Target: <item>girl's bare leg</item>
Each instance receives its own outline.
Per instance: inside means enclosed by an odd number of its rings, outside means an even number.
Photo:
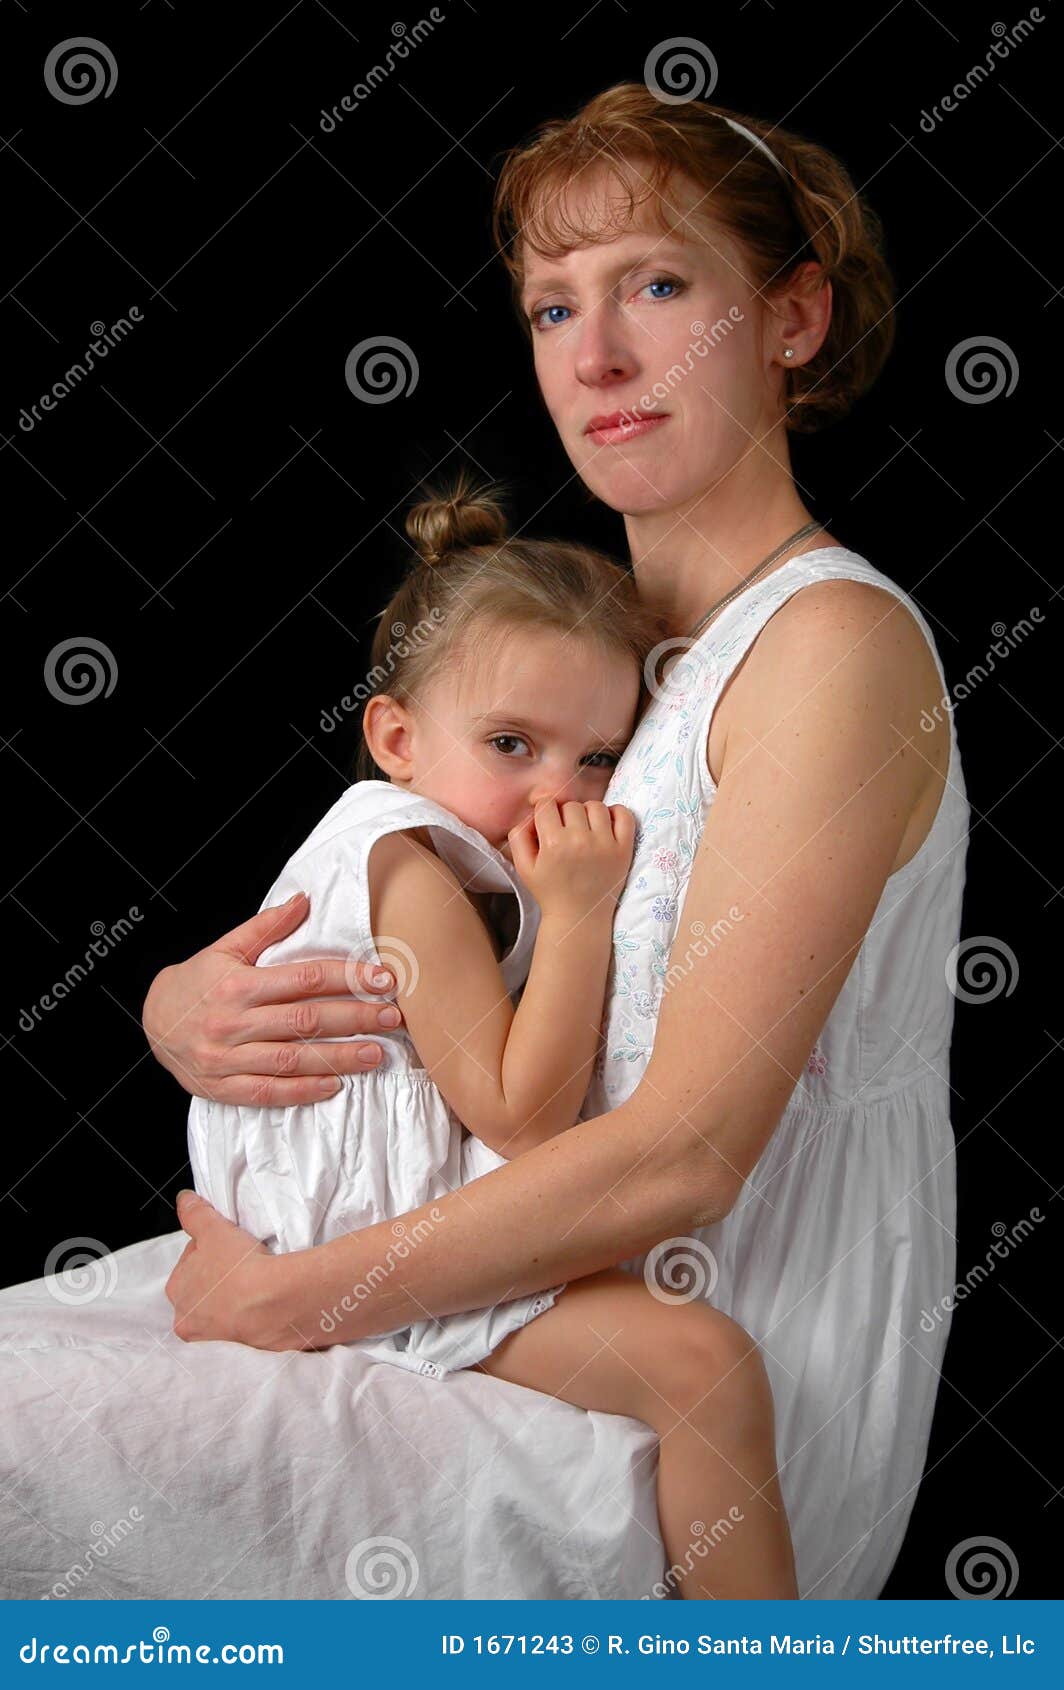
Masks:
[[[773,1402],[764,1364],[753,1340],[735,1321],[700,1300],[663,1302],[636,1277],[616,1267],[571,1282],[554,1306],[505,1339],[476,1369],[584,1407],[639,1418],[659,1432],[658,1514],[671,1569],[668,1582],[685,1598],[797,1598],[791,1539],[776,1472]]]

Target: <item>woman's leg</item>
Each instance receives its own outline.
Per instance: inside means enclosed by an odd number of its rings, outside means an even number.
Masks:
[[[776,1473],[773,1402],[767,1375],[754,1341],[735,1321],[701,1301],[660,1301],[640,1279],[618,1268],[571,1281],[554,1306],[505,1339],[477,1368],[580,1406],[640,1418],[659,1432],[658,1513],[674,1586],[684,1598],[792,1598],[797,1596],[791,1540]]]

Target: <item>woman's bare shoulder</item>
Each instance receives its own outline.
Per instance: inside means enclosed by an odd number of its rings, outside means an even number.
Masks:
[[[866,582],[843,578],[811,584],[795,594],[770,618],[725,689],[713,718],[705,754],[711,777],[719,787],[731,755],[743,756],[751,746],[776,743],[776,733],[798,732],[814,736],[828,756],[840,754],[841,736],[859,735],[880,762],[897,753],[909,771],[903,800],[909,816],[893,869],[902,868],[922,845],[937,812],[948,771],[951,752],[949,713],[942,709],[941,680],[927,637],[908,608],[888,589]]]
[[[907,736],[915,732],[924,711],[941,718],[941,684],[935,660],[924,632],[906,605],[890,589],[850,577],[812,583],[793,594],[775,611],[729,679],[716,709],[710,748],[710,767],[724,751],[729,731],[764,725],[766,709],[784,712],[793,704],[794,677],[801,671],[804,686],[829,678],[841,665],[890,683],[879,689],[879,708],[889,708],[899,730]]]

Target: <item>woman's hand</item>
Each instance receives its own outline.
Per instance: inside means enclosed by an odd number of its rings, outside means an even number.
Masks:
[[[600,908],[611,914],[627,877],[634,849],[635,817],[623,804],[608,806],[600,801],[568,801],[561,805],[550,799],[537,808],[534,815],[508,833],[514,867],[544,913],[578,922],[592,909]]]
[[[382,1027],[393,1031],[403,1018],[394,1003],[379,1005],[350,998],[352,967],[341,958],[254,967],[263,948],[294,931],[306,918],[310,902],[302,892],[285,905],[263,911],[181,963],[164,968],[154,979],[144,1004],[143,1025],[154,1055],[189,1093],[239,1105],[283,1107],[313,1102],[340,1089],[338,1076],[372,1069],[382,1058],[379,1044],[302,1042],[372,1034]],[[370,965],[356,964],[358,986],[370,992],[395,991],[395,978],[388,972],[382,984]],[[313,1001],[346,996],[347,1002]]]
[[[182,1190],[177,1199],[178,1219],[191,1238],[165,1285],[165,1294],[175,1308],[174,1334],[185,1341],[226,1340],[248,1344],[257,1348],[282,1350],[312,1348],[294,1327],[281,1321],[276,1314],[277,1264],[284,1259],[272,1256],[259,1241],[220,1214],[208,1201],[193,1191]]]

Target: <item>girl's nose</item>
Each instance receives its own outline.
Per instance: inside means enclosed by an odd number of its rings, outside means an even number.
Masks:
[[[529,802],[532,811],[545,802],[553,799],[560,805],[575,797],[576,776],[568,777],[559,776],[555,781],[541,780],[530,795]]]

